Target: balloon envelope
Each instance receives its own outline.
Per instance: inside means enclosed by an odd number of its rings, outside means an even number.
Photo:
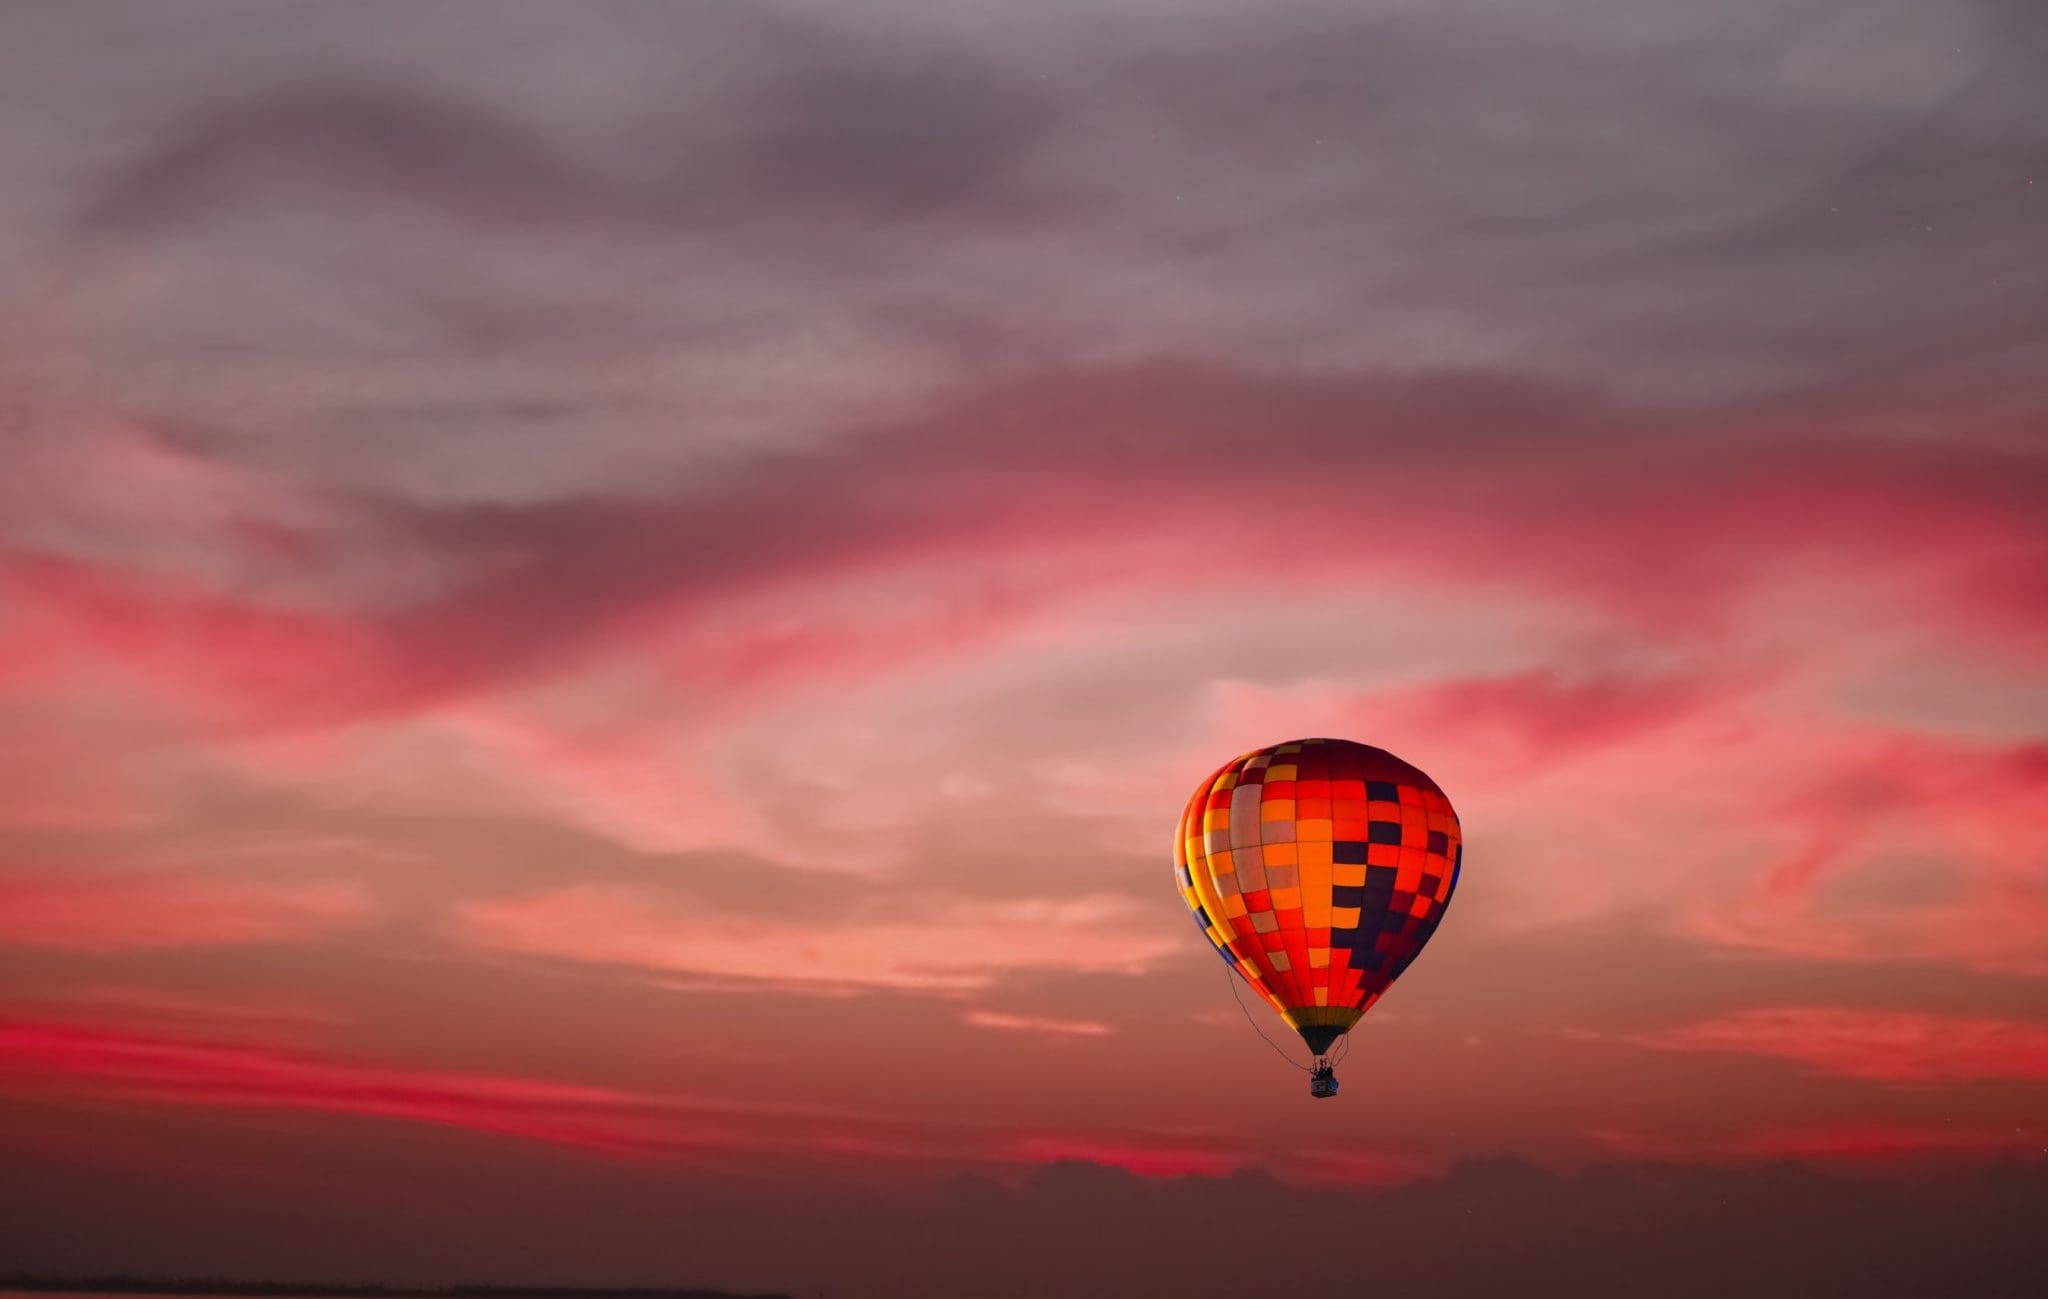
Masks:
[[[1175,846],[1175,878],[1199,928],[1230,966],[1321,1056],[1413,961],[1434,932],[1456,887],[1462,856],[1460,826],[1448,799],[1429,776],[1386,751],[1346,740],[1316,738],[1275,745],[1243,754],[1202,782],[1183,811]]]

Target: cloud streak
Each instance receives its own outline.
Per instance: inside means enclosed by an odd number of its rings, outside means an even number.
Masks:
[[[0,873],[0,944],[105,953],[293,942],[330,934],[370,915],[374,906],[362,886],[349,880],[237,880],[197,871],[106,874],[49,871]]]
[[[2048,1025],[2032,1022],[1904,1012],[1866,1011],[1820,1007],[1781,1007],[1734,1012],[1631,1039],[1659,1050],[1750,1055],[1791,1061],[1818,1070],[1847,1077],[1894,1082],[1959,1082],[1982,1078],[2048,1082]]]
[[[964,1022],[974,1027],[1014,1032],[1022,1032],[1060,1036],[1097,1037],[1108,1036],[1115,1031],[1111,1026],[1096,1021],[1059,1019],[986,1010],[976,1010],[964,1015]]]
[[[885,895],[874,908],[840,921],[725,914],[647,893],[580,887],[528,897],[469,903],[458,916],[458,937],[485,950],[633,966],[641,969],[801,986],[961,994],[987,988],[999,973],[1034,969],[1135,974],[1184,949],[1171,933],[1156,933],[1138,920],[1145,913],[1120,894],[984,902]]]

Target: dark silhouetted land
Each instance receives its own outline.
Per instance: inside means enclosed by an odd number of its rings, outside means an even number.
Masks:
[[[480,1284],[439,1287],[416,1287],[327,1283],[147,1277],[123,1275],[88,1277],[12,1276],[0,1276],[0,1291],[274,1297],[337,1299],[791,1299],[787,1294],[757,1292],[743,1293],[697,1288],[637,1287],[545,1287]]]

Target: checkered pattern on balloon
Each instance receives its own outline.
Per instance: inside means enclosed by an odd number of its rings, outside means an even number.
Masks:
[[[1413,962],[1438,926],[1457,884],[1463,854],[1459,822],[1445,794],[1424,772],[1383,750],[1345,740],[1307,739],[1254,750],[1223,766],[1200,785],[1183,811],[1175,844],[1175,878],[1199,928],[1221,956],[1322,1058]]]

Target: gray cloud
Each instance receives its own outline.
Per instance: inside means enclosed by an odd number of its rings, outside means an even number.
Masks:
[[[631,157],[601,146],[573,154],[563,146],[575,135],[619,129],[614,122],[535,123],[534,106],[394,82],[337,80],[327,85],[282,84],[189,110],[152,130],[146,147],[85,194],[74,220],[87,233],[133,237],[212,220],[235,226],[276,205],[306,204],[342,231],[356,212],[414,205],[477,233],[521,225],[628,224],[649,238],[667,227],[762,223],[806,228],[849,219],[914,219],[987,195],[1037,136],[1052,112],[1044,93],[1012,83],[968,52],[883,45],[784,23],[773,40],[754,39],[755,76],[721,93],[647,105],[645,115],[624,127],[635,147]],[[690,78],[703,58],[694,30],[683,34],[679,77]]]
[[[1994,374],[2038,404],[2018,362],[2038,328],[2038,185],[2044,94],[2027,72],[2043,23],[2023,8],[1753,2],[1717,12],[1575,1],[1542,12],[1492,4],[1328,6],[1281,17],[1224,4],[1160,15],[1141,5],[966,16],[895,4],[865,14],[726,6],[420,7],[335,13],[199,6],[212,23],[167,24],[143,11],[20,9],[8,102],[24,133],[4,152],[16,286],[39,308],[29,319],[101,362],[118,398],[218,418],[231,413],[327,465],[401,479],[424,456],[523,492],[503,444],[538,447],[575,428],[578,471],[599,479],[683,464],[707,444],[828,434],[849,408],[912,400],[963,363],[994,370],[1174,353],[1294,369],[1471,365],[1594,383],[1645,398],[1704,404],[1776,390],[1915,380],[1934,393]],[[553,402],[559,421],[517,420],[490,439],[461,429]],[[34,51],[85,74],[53,82]],[[409,409],[447,416],[429,439]],[[80,229],[100,233],[89,255],[67,244]]]
[[[490,226],[509,221],[542,221],[572,212],[597,197],[595,184],[531,133],[486,112],[409,88],[337,86],[325,89],[290,88],[199,111],[86,198],[77,219],[88,233],[131,237],[170,227],[215,220],[234,222],[269,203],[303,201],[319,205],[345,226],[350,209],[396,203],[419,203],[455,220]]]

